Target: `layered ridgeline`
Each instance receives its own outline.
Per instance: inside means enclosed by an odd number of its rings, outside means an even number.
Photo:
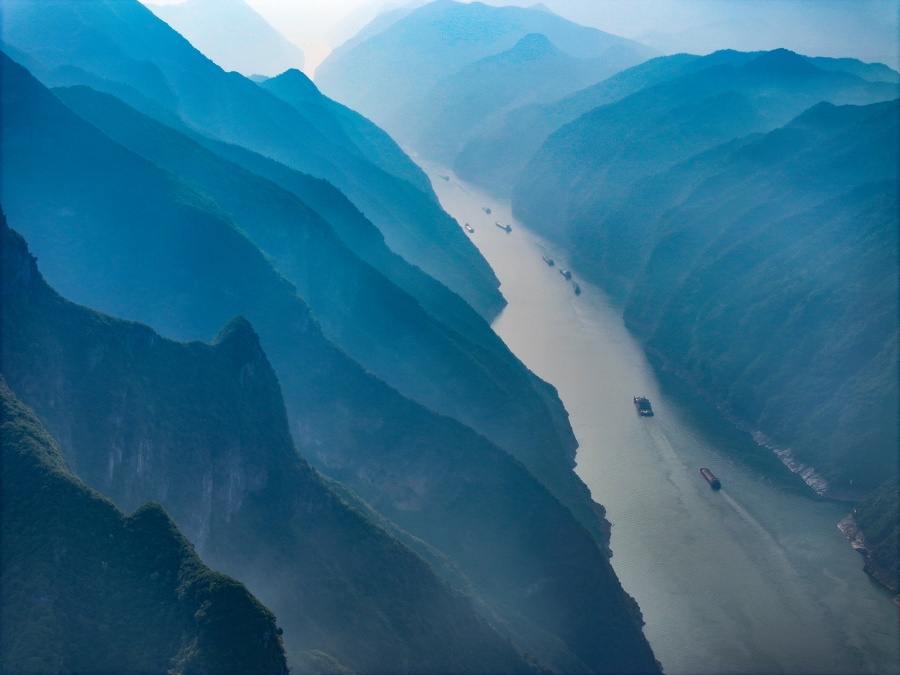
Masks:
[[[892,82],[872,82],[850,72],[821,68],[805,57],[786,50],[759,53],[719,52],[709,56],[705,66],[693,63],[688,73],[674,75],[611,103],[596,107],[554,132],[529,161],[513,191],[514,210],[530,227],[554,237],[574,237],[591,241],[609,229],[598,226],[641,178],[661,172],[696,154],[751,133],[771,131],[822,100],[836,104],[864,104],[896,98],[899,86]]]
[[[182,3],[165,5],[147,4],[149,9],[187,39],[198,49],[226,71],[236,71],[246,75],[274,76],[291,68],[303,68],[305,61],[304,52],[275,29],[243,0],[188,0]]]
[[[32,412],[16,398],[0,375],[0,446],[2,450],[0,529],[3,545],[0,591],[3,620],[0,624],[0,670],[9,673],[86,672],[233,673],[288,674],[284,651],[274,617],[239,582],[207,568],[161,507],[148,503],[127,517],[107,499],[74,477],[58,447]],[[10,290],[4,282],[2,298],[6,301]],[[29,279],[20,277],[14,281],[23,286]],[[9,259],[4,249],[4,274]],[[12,327],[4,323],[4,334]]]
[[[542,7],[494,7],[480,3],[463,3],[439,0],[408,13],[381,30],[363,31],[359,37],[338,48],[316,69],[316,80],[327,94],[362,112],[426,158],[450,165],[467,141],[490,130],[502,113],[530,103],[547,103],[601,80],[655,55],[655,51],[632,41],[574,24]]]
[[[785,461],[821,491],[840,496],[866,493],[897,471],[896,325],[897,307],[897,104],[891,103],[837,107],[819,100],[866,102],[897,96],[896,83],[864,80],[886,70],[843,60],[812,60],[781,50],[760,55],[719,54],[712,56],[734,62],[682,75],[590,111],[553,134],[530,162],[514,194],[515,210],[535,229],[570,244],[577,267],[623,299],[628,324],[668,366],[677,371],[734,418],[767,436]],[[785,124],[783,118],[811,105],[808,111]]]
[[[193,188],[213,199],[266,254],[270,255],[308,303],[327,336],[382,379],[428,407],[461,420],[502,445],[532,468],[594,532],[600,532],[588,495],[571,470],[569,453],[574,446],[560,402],[550,387],[536,378],[514,357],[486,323],[464,305],[457,308],[461,321],[438,321],[418,303],[350,252],[327,224],[293,194],[217,156],[177,132],[135,112],[117,99],[80,87],[56,91],[72,107],[112,137],[162,167],[176,173]],[[453,295],[443,293],[444,307],[452,307]]]
[[[207,338],[238,313],[251,319],[283,387],[291,428],[302,453],[415,536],[451,583],[480,594],[479,610],[537,664],[562,670],[653,670],[655,666],[634,605],[622,590],[601,547],[559,502],[521,464],[480,435],[405,398],[368,373],[325,339],[296,290],[214,201],[192,189],[187,182],[121,146],[76,115],[13,63],[4,67],[3,162],[3,194],[11,220],[32,242],[48,275],[85,304],[147,323],[178,338]],[[287,618],[304,607],[264,596],[280,617],[289,639],[296,624]],[[327,240],[311,219],[302,229],[304,246]],[[362,654],[349,659],[343,652],[337,657],[364,670],[378,670]],[[397,649],[377,649],[387,660],[400,658]],[[421,669],[394,664],[386,670]],[[256,573],[268,578],[272,571],[261,567]],[[383,622],[367,624],[377,634]],[[241,575],[254,590],[254,577]],[[368,649],[370,642],[358,641],[360,650]]]
[[[343,330],[331,332],[342,347],[363,358],[350,341],[354,340],[359,349],[366,349],[372,358],[363,360],[366,366],[409,395],[438,412],[459,417],[526,463],[596,536],[601,529],[586,489],[571,472],[575,443],[556,393],[525,370],[490,332],[489,327],[470,314],[459,301],[444,302],[434,283],[417,285],[416,276],[407,267],[402,285],[420,287],[433,297],[422,300],[423,291],[415,291],[414,296],[446,321],[446,314],[452,312],[464,323],[452,323],[450,332],[423,319],[418,308],[405,297],[395,304],[389,296],[383,296],[379,306],[390,310],[388,315],[376,316],[371,328],[389,334],[386,339],[368,340],[365,323],[355,319],[356,333]],[[199,110],[222,103],[222,109],[215,125],[219,137],[241,136],[230,131],[232,124],[253,137],[248,125],[281,134],[280,126],[260,116],[235,117],[238,113],[252,109],[291,111],[293,116],[302,115],[293,105],[302,105],[301,95],[293,96],[291,104],[263,91],[259,86],[235,75],[226,76],[151,14],[128,0],[80,5],[50,3],[48,13],[32,12],[32,6],[12,2],[7,13],[4,37],[11,42],[15,38],[20,53],[27,46],[37,50],[38,56],[22,54],[23,58],[37,64],[47,79],[78,79],[84,68],[112,69],[111,63],[131,62],[126,57],[129,49],[137,49],[149,59],[158,59],[151,68],[175,79],[169,84],[182,86],[186,96],[209,90],[209,99],[191,104]],[[287,249],[273,228],[266,244],[279,245],[279,250],[265,251],[276,257],[288,275],[288,257],[301,257],[292,270],[294,283],[327,286],[341,294],[370,293],[369,299],[384,285],[380,282],[372,287],[354,278],[343,279],[344,270],[341,265],[328,266],[335,260],[305,244],[303,231],[290,233],[288,242],[294,249]],[[357,146],[354,161],[362,162],[364,154],[379,155],[389,140],[346,111],[339,115],[336,106],[319,96],[316,103],[305,108],[311,122],[303,122],[311,140],[328,138],[332,128],[326,128],[327,113],[334,112],[333,125],[345,120],[344,129],[356,124],[355,129],[326,142],[316,150],[330,155],[315,155],[323,162],[350,156],[351,137],[365,137],[368,141]],[[452,245],[443,240],[439,231],[428,232],[428,245],[440,250],[439,258],[469,282],[477,279],[476,269],[464,262],[453,260]],[[229,150],[220,142],[198,138],[206,145],[255,170],[263,163],[265,172],[271,170],[273,164],[233,144]],[[96,64],[80,51],[88,26],[94,26],[93,31],[105,36],[103,44],[113,41],[116,49]],[[227,316],[209,323],[201,334],[184,333],[179,317],[172,317],[167,324],[159,325],[142,315],[138,317],[172,336],[210,338]],[[282,206],[263,204],[256,210],[252,205],[264,201],[258,195],[244,207],[232,198],[256,223],[234,217],[248,232],[257,233],[265,222],[259,214],[271,214]],[[120,90],[122,96],[146,106],[146,97],[134,95],[134,89],[145,82],[125,69],[120,69],[109,75],[135,84],[127,90],[111,86],[108,81],[94,83],[100,88]],[[333,209],[334,200],[307,181],[300,194],[319,193],[313,207]],[[427,353],[418,348],[423,344],[419,331],[424,328],[431,335],[442,332],[442,341]],[[61,290],[76,300],[94,303],[58,281],[53,267],[45,270]],[[468,251],[477,258],[478,265],[490,270],[458,226],[450,222],[455,236],[463,237]],[[374,315],[373,307],[363,301],[352,307],[337,303],[335,310],[353,316],[349,309],[363,309]],[[275,167],[272,173],[295,189],[290,170]],[[47,34],[57,30],[61,37],[52,47],[40,48]],[[26,233],[36,252],[42,256],[45,241]],[[402,315],[416,320],[411,323],[404,319],[398,326],[412,326],[413,330],[396,330],[392,320]],[[267,347],[281,378],[285,379],[279,354]],[[120,46],[127,35],[141,35],[140,44]],[[122,307],[98,305],[112,313],[132,317]],[[387,256],[367,256],[366,261],[381,265]],[[395,267],[385,273],[393,279],[399,278],[394,261],[386,261]],[[172,125],[184,127],[183,122],[162,114]],[[485,345],[502,358],[490,358],[484,351]],[[266,338],[268,331],[254,318],[254,324]],[[293,391],[285,391],[290,410],[293,405]],[[198,72],[182,70],[181,63],[187,63]],[[50,70],[47,63],[69,64]],[[346,226],[342,231],[347,238],[355,237]],[[186,103],[178,103],[178,110],[183,116]],[[303,261],[313,261],[313,265],[302,270]],[[230,205],[224,202],[216,206],[227,211]],[[428,203],[446,218],[435,202]],[[389,163],[398,164],[399,151]],[[370,245],[353,243],[354,250]],[[40,28],[43,23],[51,24],[47,31]],[[11,213],[16,205],[11,201],[8,206]],[[280,145],[273,155],[284,152]],[[45,170],[28,163],[30,169]],[[230,104],[223,103],[218,97],[225,97]],[[300,127],[292,128],[290,133],[299,132]],[[281,139],[292,148],[290,139]],[[311,128],[321,124],[323,131]],[[440,358],[430,359],[437,351]],[[148,106],[158,113],[158,106]],[[112,194],[121,193],[117,187]]]
[[[301,111],[237,74],[224,72],[136,0],[106,0],[80,3],[21,0],[3,0],[4,29],[2,38],[8,52],[50,86],[84,84],[119,97],[147,115],[207,138],[242,146],[301,171],[327,180],[341,190],[382,232],[392,249],[455,291],[486,317],[493,317],[504,305],[495,275],[456,222],[442,210],[422,173],[399,151],[377,163],[366,149],[334,138],[320,129],[323,107]],[[382,167],[387,162],[403,164],[391,171]],[[410,173],[419,176],[414,183],[402,177]],[[343,126],[342,119],[330,119],[330,123]]]
[[[251,327],[244,319],[231,320],[212,344],[170,342],[141,324],[118,320],[64,300],[45,284],[22,239],[2,224],[3,247],[2,308],[4,378],[59,439],[69,465],[80,477],[128,511],[150,499],[162,503],[207,561],[247,582],[278,613],[295,665],[314,670],[339,662],[362,672],[415,672],[488,670],[529,671],[519,654],[476,614],[469,600],[449,590],[425,562],[344,501],[294,450],[276,378]],[[97,650],[118,653],[118,640],[155,647],[149,636],[168,627],[179,639],[183,621],[167,626],[156,611],[192,618],[201,604],[208,619],[186,631],[184,654],[235,660],[211,661],[210,672],[277,672],[253,666],[241,651],[268,637],[284,663],[272,616],[260,609],[263,621],[238,608],[217,616],[242,588],[203,569],[180,535],[166,543],[174,528],[158,508],[143,508],[108,536],[99,523],[100,536],[78,543],[57,540],[60,528],[77,533],[63,518],[69,505],[33,488],[28,502],[47,502],[58,523],[41,534],[48,539],[46,558],[71,561],[67,583],[78,578],[79,570],[89,570],[93,581],[81,595],[59,591],[68,621],[85,630],[75,618],[95,607],[95,592],[126,595],[128,587],[118,589],[113,574],[134,575],[137,610],[157,601],[133,630],[147,629],[147,636],[116,628],[108,607]],[[161,587],[158,598],[145,597],[159,579],[170,584],[183,578],[181,591],[194,601],[189,611],[155,607],[179,588]],[[4,456],[4,472],[20,502],[35,482]],[[17,590],[4,586],[4,598],[18,599],[3,611],[26,610],[20,593],[32,588],[31,601],[42,596],[32,580]],[[101,662],[89,652],[63,664],[64,671],[101,670]],[[94,495],[96,518],[109,522],[115,507]],[[180,558],[185,571],[179,576],[159,563]],[[140,544],[129,557],[107,551],[115,546]],[[23,618],[28,636],[45,627]],[[189,644],[199,627],[207,643]],[[127,608],[127,596],[110,599]],[[24,645],[16,654],[27,654],[35,645]],[[43,526],[37,517],[28,532]],[[99,551],[88,553],[99,538]],[[219,593],[208,598],[208,585]]]
[[[623,71],[604,81],[548,104],[533,103],[513,109],[499,117],[490,129],[480,133],[461,150],[454,164],[455,173],[465,180],[478,184],[499,195],[508,196],[528,161],[553,132],[595,108],[618,101],[647,87],[703,70],[724,65],[739,66],[757,57],[760,53],[742,53],[731,51],[721,51],[703,57],[685,54],[656,58]],[[900,74],[881,64],[867,64],[851,59],[835,59],[819,57],[802,57],[819,68],[849,73],[874,83],[900,83]]]

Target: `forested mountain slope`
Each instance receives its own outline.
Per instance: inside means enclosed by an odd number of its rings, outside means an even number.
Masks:
[[[86,672],[254,673],[286,675],[288,671],[275,617],[252,596],[242,584],[205,566],[159,504],[146,504],[127,516],[72,474],[60,450],[33,413],[15,397],[0,374],[0,439],[2,470],[0,497],[0,533],[3,543],[0,594],[3,616],[0,626],[0,670],[9,673]],[[14,261],[7,249],[7,230],[2,226],[4,264]],[[6,302],[13,290],[4,282],[2,297]],[[13,281],[24,285],[29,280],[20,276]]]

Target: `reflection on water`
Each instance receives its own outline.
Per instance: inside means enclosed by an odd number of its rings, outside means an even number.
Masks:
[[[510,207],[453,178],[432,181],[445,209],[462,223],[470,222],[476,231],[469,234],[496,272],[509,305],[493,325],[498,334],[532,370],[558,388],[580,445],[577,472],[608,511],[612,526],[613,565],[627,591],[639,601],[646,623],[645,632],[667,673],[791,672],[795,673],[900,672],[900,648],[896,612],[887,593],[862,572],[862,561],[835,527],[848,507],[816,498],[766,456],[743,435],[658,380],[642,352],[603,293],[573,274],[583,293],[576,295],[557,269],[569,268],[564,252],[524,229],[512,216]],[[645,395],[652,401],[655,417],[638,417],[632,396]],[[714,492],[698,472],[706,465],[722,480],[722,490]],[[496,219],[513,225],[509,235],[491,226]],[[541,256],[553,257],[558,265],[549,267]]]

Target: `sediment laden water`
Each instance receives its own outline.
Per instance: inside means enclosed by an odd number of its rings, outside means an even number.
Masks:
[[[461,223],[471,223],[471,238],[495,270],[509,304],[493,328],[526,365],[558,388],[579,443],[577,472],[608,511],[612,529],[613,565],[627,591],[639,601],[646,622],[645,633],[667,673],[796,673],[900,672],[900,635],[890,593],[873,582],[862,570],[863,561],[836,527],[850,507],[819,498],[810,490],[792,482],[779,462],[757,462],[762,451],[747,433],[739,432],[671,386],[662,386],[637,342],[624,327],[620,313],[600,290],[573,274],[581,294],[557,270],[569,267],[565,253],[527,230],[512,217],[510,206],[460,182],[446,169],[426,166],[444,208]],[[638,417],[632,396],[645,394],[652,401],[655,417]],[[722,489],[714,492],[698,472],[707,466],[722,480]],[[511,233],[493,226],[498,221],[512,224]],[[553,257],[557,264],[551,268],[541,256]]]

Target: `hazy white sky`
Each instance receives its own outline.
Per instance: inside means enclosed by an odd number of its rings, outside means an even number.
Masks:
[[[742,50],[770,49],[783,46],[807,55],[852,56],[867,61],[882,61],[899,68],[898,39],[900,32],[900,0],[543,0],[544,4],[569,19],[648,44],[665,53],[681,51],[704,53],[727,47]],[[383,9],[407,4],[407,0],[244,0],[307,53],[307,70],[312,70],[332,48],[348,37]],[[529,6],[539,0],[485,0],[488,4]],[[143,0],[157,4],[176,4],[183,0]],[[413,0],[414,4],[425,4],[425,0]]]

